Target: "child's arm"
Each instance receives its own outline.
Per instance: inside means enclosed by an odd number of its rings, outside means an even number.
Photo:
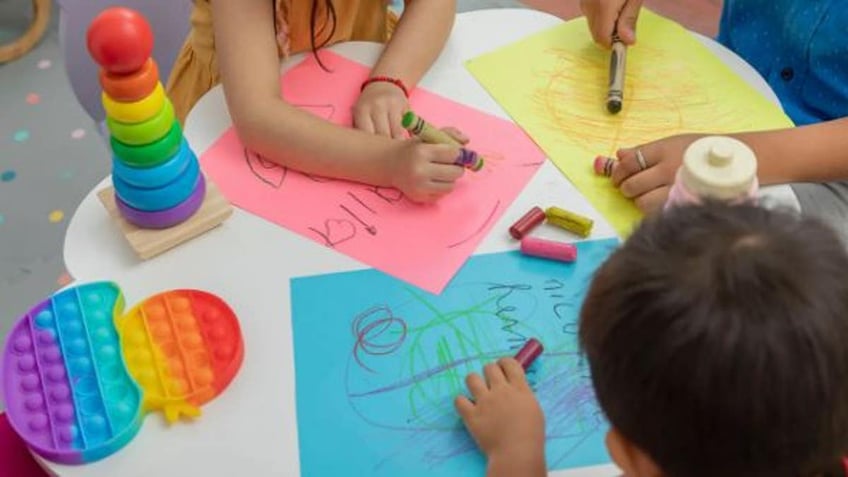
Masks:
[[[371,72],[372,77],[383,76],[401,80],[408,89],[412,90],[440,54],[453,26],[457,0],[410,0],[396,28],[382,55]],[[406,99],[401,89],[391,83],[375,82],[365,88],[354,110],[355,125],[363,130],[397,138],[406,137],[401,124],[402,115],[408,107]]]
[[[376,185],[397,187],[414,201],[432,201],[449,192],[464,170],[453,164],[458,151],[445,146],[422,144],[412,141],[397,141],[337,126],[287,104],[281,97],[279,83],[279,63],[275,39],[272,2],[265,0],[217,0],[212,2],[216,45],[220,72],[230,114],[244,144],[270,160],[307,173],[351,180]]]
[[[477,374],[470,374],[465,380],[473,401],[464,396],[456,398],[455,405],[469,431],[488,460],[487,477],[544,477],[547,473],[544,452],[545,439],[543,413],[526,380],[525,374],[520,364],[512,358],[506,358],[484,367],[485,381]]]
[[[793,182],[819,182],[848,179],[848,117],[800,127],[777,130],[729,134],[747,144],[754,150],[758,160],[758,178],[763,185]],[[640,171],[634,148],[621,149],[618,153],[619,162],[613,167],[612,181],[626,197],[634,199],[638,207],[645,211],[652,211],[662,206],[666,199],[685,150],[692,141],[703,136],[690,134],[665,138],[638,147],[641,151],[649,167],[644,171]]]
[[[734,135],[747,143],[756,153],[758,160],[759,179],[764,184],[771,184],[791,182],[819,182],[848,179],[848,117],[835,120],[783,130],[740,134]]]

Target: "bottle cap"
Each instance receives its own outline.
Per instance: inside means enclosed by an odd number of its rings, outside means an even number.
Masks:
[[[755,154],[747,145],[737,139],[721,136],[707,136],[693,142],[685,151],[680,177],[687,189],[697,196],[714,198],[724,200],[731,200],[748,194],[756,180],[757,163]]]

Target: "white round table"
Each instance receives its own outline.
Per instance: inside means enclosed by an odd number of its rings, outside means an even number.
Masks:
[[[238,208],[229,220],[211,232],[151,260],[139,262],[95,196],[97,191],[110,185],[108,177],[86,196],[71,220],[65,242],[64,259],[70,273],[76,281],[113,280],[121,285],[129,304],[162,290],[191,287],[207,290],[224,298],[239,316],[245,342],[245,360],[239,374],[226,392],[203,408],[204,415],[194,423],[167,426],[159,415],[148,415],[137,437],[125,449],[102,461],[84,466],[63,466],[42,462],[54,474],[70,477],[148,477],[152,475],[255,476],[296,476],[300,475],[294,388],[295,382],[290,314],[289,281],[291,277],[363,268],[360,263]],[[421,87],[506,119],[506,114],[462,66],[464,61],[561,22],[558,18],[531,10],[500,9],[460,13],[443,54],[421,83]],[[614,231],[548,160],[495,227],[502,231],[536,203],[562,203],[597,220],[592,238],[614,237]],[[220,86],[207,93],[190,113],[184,133],[199,156],[231,125]],[[755,88],[777,101],[764,80],[746,63],[708,38],[699,38]],[[381,47],[370,43],[346,43],[331,49],[349,58],[369,64],[375,62]],[[490,234],[475,253],[502,251],[515,248],[503,234]],[[556,473],[560,476],[616,476],[614,466],[604,466]],[[766,191],[783,204],[798,208],[797,200],[786,185]],[[303,57],[296,57],[284,66],[289,67]]]

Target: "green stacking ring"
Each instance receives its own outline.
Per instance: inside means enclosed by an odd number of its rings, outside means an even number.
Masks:
[[[148,168],[153,167],[165,162],[173,157],[180,148],[182,136],[182,131],[178,121],[174,121],[167,135],[156,141],[148,144],[138,145],[130,145],[121,142],[114,137],[110,138],[111,147],[115,157],[127,165],[139,168]]]
[[[170,100],[166,100],[161,110],[152,118],[146,121],[137,123],[121,123],[107,117],[106,122],[112,136],[124,143],[130,145],[140,145],[152,143],[158,140],[167,134],[175,121],[175,114],[173,106]]]

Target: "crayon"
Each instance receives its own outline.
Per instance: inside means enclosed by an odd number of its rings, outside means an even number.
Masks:
[[[575,246],[569,243],[557,242],[529,236],[521,239],[520,249],[522,254],[536,257],[565,262],[574,262],[577,258],[577,250]]]
[[[461,148],[460,156],[457,159],[456,164],[467,168],[475,172],[480,170],[484,165],[484,158],[475,152],[463,148],[461,143],[445,132],[431,125],[412,111],[407,111],[402,118],[402,126],[408,131],[418,137],[424,142],[434,144],[442,144],[454,146]]]
[[[616,162],[616,158],[601,156],[597,156],[594,161],[594,169],[597,175],[602,175],[608,177],[612,176],[613,168]]]
[[[558,207],[550,207],[545,211],[546,217],[548,222],[583,237],[587,237],[591,233],[594,222],[588,218],[572,212],[567,211]]]
[[[533,207],[509,228],[509,232],[512,237],[519,240],[532,231],[536,227],[545,221],[546,216],[543,210],[539,207]]]
[[[466,168],[476,172],[482,168],[484,164],[484,159],[474,151],[463,148],[461,148],[460,153],[455,162],[455,164]]]
[[[543,345],[536,338],[530,338],[518,352],[514,358],[519,364],[521,364],[525,371],[529,368],[538,356],[541,355],[544,349]]]
[[[411,133],[417,136],[424,142],[434,144],[444,144],[462,147],[461,143],[445,132],[431,125],[411,111],[407,111],[402,118],[402,126]]]
[[[623,104],[623,99],[624,81],[626,57],[626,47],[616,34],[613,37],[609,76],[609,88],[607,100],[607,109],[610,113],[615,114],[621,111]]]

